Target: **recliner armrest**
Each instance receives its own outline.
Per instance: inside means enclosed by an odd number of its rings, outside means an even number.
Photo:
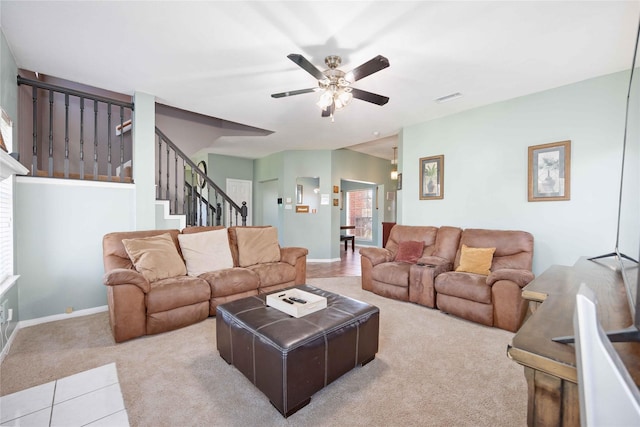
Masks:
[[[150,285],[146,278],[140,273],[132,269],[120,268],[116,268],[106,273],[103,278],[103,283],[107,286],[114,286],[126,284],[130,284],[138,286],[146,295],[150,290]]]
[[[359,251],[360,255],[368,258],[373,266],[385,262],[389,262],[393,260],[392,253],[388,250],[383,248],[373,247],[368,247],[366,248],[361,248]]]
[[[426,256],[426,257],[419,258],[416,265],[429,267],[434,268],[434,277],[443,272],[451,271],[453,267],[453,263],[446,259],[440,257],[434,256]]]
[[[534,279],[534,275],[531,271],[527,270],[517,269],[500,269],[490,273],[487,277],[486,282],[487,285],[492,286],[496,282],[500,280],[509,280],[515,283],[522,288]]]
[[[295,266],[298,259],[307,255],[308,255],[308,249],[300,247],[286,247],[284,248],[280,248],[281,258],[281,262],[285,262]]]

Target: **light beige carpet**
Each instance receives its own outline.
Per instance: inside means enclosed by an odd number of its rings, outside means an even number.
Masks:
[[[115,361],[131,426],[345,426],[525,426],[527,396],[523,368],[507,358],[506,349],[512,338],[512,333],[462,320],[425,307],[384,298],[360,289],[360,277],[308,279],[309,284],[374,304],[380,308],[380,338],[379,351],[374,361],[351,371],[313,396],[309,405],[285,419],[272,407],[267,398],[240,373],[221,358],[216,351],[215,317],[176,331],[141,338],[115,345],[110,332],[107,313],[103,313],[24,328],[19,331],[7,356],[0,367],[0,395],[4,395]]]

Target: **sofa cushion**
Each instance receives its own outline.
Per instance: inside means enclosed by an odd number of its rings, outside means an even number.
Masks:
[[[395,262],[389,262],[376,265],[372,270],[372,279],[376,281],[406,288],[409,286],[409,272],[412,264],[393,261]]]
[[[246,268],[239,268],[234,268],[226,269],[204,273],[200,277],[208,282],[211,289],[211,298],[225,297],[232,295],[240,294],[254,290],[257,295],[257,290],[259,286],[259,278],[256,273]]]
[[[399,262],[416,263],[418,259],[422,257],[424,246],[424,241],[403,241],[398,244],[398,250],[396,254],[395,261]]]
[[[122,242],[135,268],[139,272],[150,282],[170,277],[181,276],[185,276],[187,271],[184,262],[179,254],[174,242],[169,233],[165,233],[157,236],[128,239],[123,239]]]
[[[229,245],[227,229],[221,229],[196,233],[184,234],[177,235],[179,242],[182,254],[186,263],[187,273],[191,276],[198,276],[203,273],[233,267],[233,261]]]
[[[208,283],[204,279],[188,276],[175,277],[162,279],[155,282],[151,285],[151,290],[146,296],[146,300],[147,314],[163,312],[177,308],[195,304],[209,300],[211,296],[211,290]]]
[[[494,253],[497,248],[477,248],[469,247],[463,244],[461,250],[460,263],[455,271],[460,272],[464,272],[480,274],[485,276],[489,275]]]
[[[250,228],[237,227],[235,230],[237,239],[238,253],[238,262],[240,267],[245,267],[261,263],[276,262],[280,262],[280,249],[277,236],[277,231],[276,227]]]
[[[445,272],[437,275],[434,286],[437,294],[443,294],[480,303],[488,304],[492,304],[491,287],[486,284],[486,276],[472,273],[460,272]]]
[[[257,274],[260,280],[260,288],[268,287],[279,284],[285,283],[294,282],[296,277],[296,268],[290,264],[282,262],[276,262],[274,263],[262,263],[247,267],[249,269]]]

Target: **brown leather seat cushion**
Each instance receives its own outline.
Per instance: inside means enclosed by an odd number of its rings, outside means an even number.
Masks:
[[[255,273],[259,277],[260,283],[260,287],[264,288],[285,282],[294,282],[296,277],[296,268],[290,264],[283,262],[274,262],[272,263],[262,263],[247,267],[247,268]]]
[[[197,277],[185,276],[181,276],[158,280],[158,281],[151,283],[151,291],[146,296],[147,313],[157,313],[202,302],[208,302],[211,296],[211,290],[209,284],[204,280]]]
[[[245,292],[257,290],[259,285],[259,279],[258,275],[249,269],[239,268],[230,268],[202,274],[198,276],[210,284],[212,298],[241,294]]]
[[[488,304],[492,304],[491,287],[486,284],[486,276],[471,273],[459,272],[446,272],[437,276],[435,282],[435,289],[437,294],[443,294],[481,303]]]

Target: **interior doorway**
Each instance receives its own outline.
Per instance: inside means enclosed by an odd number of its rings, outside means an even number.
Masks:
[[[247,203],[247,225],[252,225],[252,180],[245,180],[226,178],[226,193],[234,202],[240,206],[242,206],[242,201]],[[231,220],[227,214],[225,217],[225,226],[230,226]],[[233,217],[233,225],[241,225],[242,218],[238,215],[238,224],[236,224],[236,219]]]

